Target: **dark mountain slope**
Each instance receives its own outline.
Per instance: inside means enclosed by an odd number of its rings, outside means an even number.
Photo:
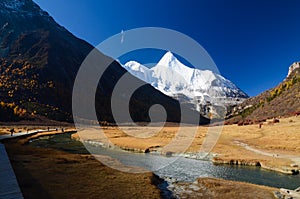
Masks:
[[[71,107],[70,100],[73,82],[77,71],[81,63],[93,47],[84,41],[75,37],[69,32],[58,24],[45,12],[40,9],[35,3],[30,0],[3,0],[0,4],[0,55],[1,77],[0,100],[5,102],[17,104],[28,110],[29,113],[45,115],[53,119],[66,120],[70,121],[71,117]]]
[[[73,85],[78,69],[85,58],[94,47],[82,40],[77,38],[61,26],[56,23],[53,18],[43,11],[31,0],[1,0],[0,5],[0,99],[4,104],[12,104],[10,109],[18,108],[19,112],[24,109],[26,113],[20,115],[27,120],[35,115],[41,115],[52,119],[66,121],[72,121],[72,93]],[[130,107],[132,117],[137,121],[149,121],[148,111],[147,108],[154,104],[159,103],[165,106],[168,111],[168,121],[180,121],[180,111],[178,102],[153,89],[150,85],[146,85],[132,96]],[[96,96],[96,101],[97,113],[99,120],[104,121],[114,122],[110,109],[111,94],[116,83],[121,76],[126,72],[117,62],[113,62],[100,80]],[[99,52],[100,60],[111,59]],[[197,113],[191,111],[191,117],[197,116]],[[98,67],[104,67],[100,62]],[[203,118],[203,122],[209,121]],[[16,118],[20,119],[19,114]],[[122,101],[120,93],[120,102]]]

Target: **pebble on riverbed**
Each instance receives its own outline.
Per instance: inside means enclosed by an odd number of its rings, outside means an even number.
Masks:
[[[189,183],[185,183],[183,184],[179,183],[177,179],[175,178],[170,177],[166,177],[163,179],[169,183],[167,184],[169,184],[167,188],[173,193],[173,196],[171,197],[178,198],[189,198],[189,196],[194,195],[192,196],[198,198],[203,197],[203,193],[201,193],[201,189],[203,191],[208,190],[203,185],[198,183],[198,180],[193,181],[195,182]]]

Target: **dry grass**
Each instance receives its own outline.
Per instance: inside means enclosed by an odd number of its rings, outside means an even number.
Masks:
[[[89,155],[77,155],[51,149],[37,148],[24,145],[28,140],[40,136],[58,133],[59,132],[44,132],[19,140],[6,141],[6,148],[25,198],[160,198],[160,192],[153,183],[158,181],[151,173],[136,174],[132,174],[120,172],[107,167],[95,160],[93,156]],[[189,192],[183,192],[181,197],[192,198],[221,198],[225,199],[230,198],[273,198],[272,192],[275,189],[262,186],[254,185],[246,183],[207,178],[199,178],[196,185],[200,187],[199,191]],[[175,128],[169,127],[170,134],[166,133],[166,129],[160,134],[155,137],[164,137],[169,140],[174,132]],[[110,127],[108,132],[112,131],[111,136],[117,139],[119,135],[119,131],[115,128]],[[177,186],[185,187],[185,190],[189,190],[191,186],[187,183],[183,183],[179,182]],[[200,131],[195,135],[199,140],[203,138],[202,131]],[[136,146],[142,146],[137,143]],[[188,128],[184,130],[192,130]]]
[[[291,118],[285,118],[280,120],[280,123],[274,124],[269,124],[265,123],[260,129],[257,125],[242,126],[232,125],[224,127],[222,134],[218,142],[213,151],[221,155],[220,158],[224,160],[237,159],[251,162],[258,161],[266,168],[283,169],[296,169],[291,167],[291,164],[296,164],[300,166],[300,162],[296,159],[300,156],[300,141],[299,137],[300,117],[293,117]],[[244,143],[259,152],[252,151],[236,143],[238,142]],[[293,123],[289,121],[293,119]]]
[[[83,155],[71,154],[56,150],[31,147],[27,145],[22,145],[26,141],[22,140],[20,142],[12,141],[6,142],[6,148],[23,194],[25,198],[37,199],[44,198],[109,198],[139,198],[143,197],[148,198],[160,198],[160,190],[153,184],[153,180],[156,180],[152,173],[133,174],[121,172],[107,167],[96,160],[90,155]]]
[[[241,160],[247,162],[260,162],[266,168],[290,168],[292,164],[300,164],[295,157],[300,157],[300,141],[299,137],[300,121],[300,117],[292,117],[280,119],[280,123],[272,124],[264,123],[260,129],[258,125],[239,126],[235,125],[228,125],[224,126],[220,137],[212,152],[219,154],[219,159],[226,161],[235,160]],[[199,152],[208,130],[208,127],[182,127],[179,134],[178,132],[179,127],[174,127],[168,126],[161,129],[157,127],[122,127],[122,129],[115,127],[106,127],[102,130],[92,129],[86,129],[79,132],[80,139],[85,140],[93,140],[105,143],[109,145],[115,145],[125,149],[143,152],[149,150],[151,151],[155,150],[163,153],[167,151],[176,152],[185,150],[183,145],[190,145],[186,152]],[[236,143],[243,143],[261,152],[252,151]],[[210,128],[220,128],[218,127],[209,127]]]

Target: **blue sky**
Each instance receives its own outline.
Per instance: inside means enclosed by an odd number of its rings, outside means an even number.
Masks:
[[[287,74],[289,65],[296,61],[300,61],[300,1],[294,0],[281,1],[261,0],[214,0],[210,1],[192,0],[187,1],[165,0],[155,0],[151,1],[143,0],[122,0],[118,1],[110,0],[34,0],[41,8],[45,10],[60,24],[65,27],[76,36],[96,45],[111,36],[125,30],[142,27],[162,27],[176,30],[193,38],[205,48],[217,65],[221,74],[233,82],[250,96],[254,96],[266,90],[275,86],[284,79]],[[142,62],[143,56],[140,52],[140,57],[135,59]]]

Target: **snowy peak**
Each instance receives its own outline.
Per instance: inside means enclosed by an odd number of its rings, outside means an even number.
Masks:
[[[125,67],[126,68],[137,71],[144,70],[149,70],[148,68],[135,61],[130,61],[128,62],[124,65]]]
[[[146,82],[152,84],[150,83],[154,81],[152,72],[153,73],[150,69],[143,65],[135,61],[128,61],[123,67],[133,75]]]
[[[163,56],[157,64],[157,65],[152,68],[151,68],[157,76],[161,76],[161,75],[174,79],[175,82],[177,78],[177,81],[186,81],[186,83],[190,82],[192,78],[194,73],[194,69],[186,66],[183,64],[169,51]],[[181,84],[183,83],[178,83]]]
[[[248,96],[231,82],[222,76],[209,70],[202,70],[188,67],[179,61],[171,52],[167,52],[153,68],[149,68],[137,62],[133,61],[127,62],[123,67],[135,76],[151,85],[165,94],[172,97],[183,96],[191,101],[196,101],[202,103],[206,103],[207,101],[214,102],[222,100],[228,101],[228,99],[235,101],[242,101]]]
[[[156,67],[166,67],[170,69],[174,70],[178,72],[188,71],[189,69],[190,73],[192,69],[188,67],[183,64],[169,51],[160,59],[161,60],[157,63]]]
[[[179,62],[177,58],[169,51],[161,58],[161,60],[156,64],[158,65],[167,67],[171,67],[178,64]]]

